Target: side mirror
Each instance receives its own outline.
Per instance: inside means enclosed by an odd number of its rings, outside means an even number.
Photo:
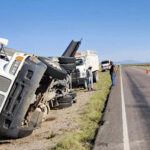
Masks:
[[[7,46],[8,44],[8,39],[0,38],[0,45]]]

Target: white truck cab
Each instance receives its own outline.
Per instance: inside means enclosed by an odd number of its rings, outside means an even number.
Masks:
[[[110,70],[111,65],[110,67],[110,61],[108,60],[103,60],[101,63],[101,70],[103,71]]]
[[[4,46],[7,46],[9,40],[0,38],[1,49],[0,54],[0,114],[2,110],[8,96],[10,91],[17,76],[23,65],[26,58],[29,57],[29,56],[23,53],[16,53],[12,56],[7,55],[4,50]]]
[[[98,56],[96,51],[87,50],[83,50],[85,51],[77,52],[75,56],[76,60],[76,73],[74,73],[73,78],[73,84],[75,81],[75,84],[80,86],[81,84],[85,89],[87,86],[87,68],[88,70],[89,66],[92,66],[93,78],[93,79],[96,83],[99,79],[98,73],[99,69],[99,61]]]
[[[87,88],[87,84],[86,77],[87,76],[86,73],[87,67],[86,66],[84,57],[78,57],[80,58],[76,58],[76,73],[77,77],[76,75],[77,79],[77,84],[82,85],[85,87],[83,88]]]
[[[27,122],[25,122],[27,119],[27,115],[29,111],[30,107],[36,100],[36,95],[35,93],[39,84],[44,73],[47,68],[45,64],[40,61],[35,57],[19,52],[15,53],[12,55],[7,54],[5,51],[5,46],[8,44],[8,40],[0,38],[0,92],[0,136],[2,136],[14,138],[23,137],[28,135],[32,133],[35,124],[31,123],[31,121]]]
[[[10,91],[17,76],[23,65],[25,60],[28,56],[28,55],[21,53],[15,53],[12,57],[8,56],[9,57],[8,60],[1,58],[0,59],[0,114],[2,110],[7,98]],[[1,57],[1,53],[0,55]]]
[[[76,61],[76,69],[79,70],[80,74],[80,78],[85,78],[86,76],[86,66],[84,58],[80,57],[82,58],[77,58]]]

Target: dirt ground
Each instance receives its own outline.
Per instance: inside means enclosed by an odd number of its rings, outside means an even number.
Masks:
[[[43,122],[40,128],[38,128],[29,136],[21,139],[11,140],[0,140],[0,150],[46,150],[55,147],[59,140],[64,137],[64,133],[71,131],[72,131],[77,128],[78,128],[79,124],[74,120],[80,116],[83,109],[88,100],[94,93],[94,91],[92,91],[88,92],[87,90],[79,89],[76,90],[77,94],[77,103],[73,104],[72,107],[67,108],[59,110],[52,110],[49,115],[47,121]]]

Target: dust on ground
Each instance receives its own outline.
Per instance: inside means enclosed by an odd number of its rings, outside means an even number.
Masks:
[[[32,135],[29,136],[24,138],[12,140],[0,140],[0,150],[43,150],[50,149],[56,146],[60,139],[64,137],[64,133],[71,131],[72,131],[78,128],[80,124],[75,121],[81,114],[82,111],[90,97],[96,92],[94,91],[89,91],[81,89],[76,89],[77,95],[76,100],[77,98],[77,103],[73,104],[72,107],[64,108],[66,109],[55,110],[51,110],[51,111],[48,117],[47,121],[43,122],[41,126],[33,131]]]

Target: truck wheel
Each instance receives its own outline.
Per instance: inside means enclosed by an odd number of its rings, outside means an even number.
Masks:
[[[66,108],[72,106],[72,102],[68,103],[60,103],[58,107],[57,105],[57,108],[62,109],[62,108]]]
[[[61,65],[64,69],[72,72],[72,71],[76,69],[76,67],[75,63],[70,63],[72,64],[61,64]]]
[[[58,60],[59,58],[59,63],[62,64],[66,64],[75,63],[75,58],[73,57],[59,57]]]
[[[71,103],[72,101],[72,96],[68,95],[66,96],[64,96],[57,99],[57,100],[59,104],[62,103]]]
[[[60,66],[60,65],[55,62],[52,61],[47,58],[43,57],[38,57],[38,59],[47,65],[47,67],[46,74],[54,78],[62,80],[62,79],[66,78],[67,74],[66,70]]]
[[[69,95],[72,96],[72,100],[73,99],[78,95],[74,92],[70,92]]]
[[[99,72],[97,71],[96,70],[93,74],[93,80],[94,82],[98,82],[99,80]]]

